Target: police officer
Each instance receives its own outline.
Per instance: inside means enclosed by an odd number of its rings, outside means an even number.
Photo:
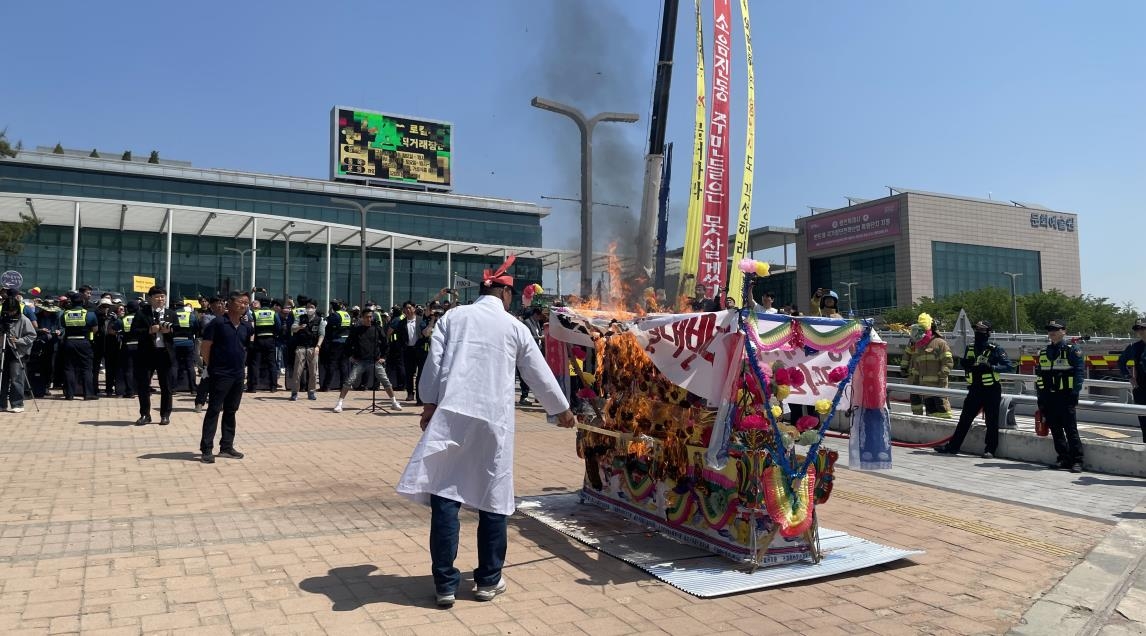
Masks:
[[[999,374],[1010,372],[1013,367],[1006,354],[1005,350],[990,341],[992,326],[988,320],[981,320],[974,324],[974,343],[968,345],[962,359],[962,367],[966,374],[968,391],[956,429],[950,441],[946,445],[935,448],[938,453],[954,455],[958,453],[976,415],[983,409],[987,429],[984,459],[992,459],[996,453],[998,442],[998,424],[1002,390]]]
[[[321,382],[321,391],[326,391],[331,386],[340,387],[345,381],[349,374],[349,361],[344,352],[344,346],[348,338],[352,324],[350,314],[345,309],[345,305],[336,299],[330,302],[331,310],[326,322],[326,327],[321,352],[325,354],[324,359],[324,366],[325,372]]]
[[[1072,473],[1082,472],[1083,450],[1077,428],[1076,409],[1084,378],[1083,358],[1078,346],[1064,341],[1065,331],[1065,321],[1052,319],[1046,326],[1050,342],[1047,347],[1039,351],[1035,368],[1038,404],[1043,419],[1051,431],[1057,458],[1054,468],[1069,468]]]
[[[93,384],[98,395],[99,389],[99,374],[101,362],[103,363],[105,380],[105,395],[110,396],[114,395],[116,376],[118,372],[119,352],[119,335],[120,323],[114,311],[114,306],[111,298],[101,298],[96,305],[95,313],[96,319],[96,329],[93,345],[93,359],[92,368]]]
[[[1138,340],[1128,346],[1120,356],[1118,363],[1123,376],[1129,380],[1132,388],[1132,396],[1135,404],[1146,405],[1146,355],[1146,319],[1139,318],[1133,326],[1133,331]],[[1146,416],[1138,416],[1143,436],[1143,440],[1146,441]]]
[[[150,387],[152,374],[157,375],[161,397],[160,409],[161,425],[169,425],[173,401],[171,386],[171,369],[173,358],[173,339],[174,325],[177,319],[173,310],[166,307],[166,292],[163,287],[152,286],[147,293],[148,305],[138,311],[132,323],[132,332],[138,340],[139,347],[135,364],[135,388],[138,394],[140,417],[135,424],[141,426],[152,422],[150,411],[151,402]]]
[[[135,370],[139,346],[138,335],[132,332],[132,327],[135,317],[139,310],[139,302],[134,300],[128,302],[125,307],[125,313],[121,321],[121,334],[119,374],[116,386],[117,396],[130,399],[136,397],[135,380]]]
[[[192,395],[196,395],[196,339],[199,333],[199,320],[195,313],[188,304],[175,309],[175,319],[173,327],[173,343],[175,367],[173,382],[173,387],[179,387],[182,376],[186,375],[187,381],[187,388]]]
[[[252,393],[256,392],[262,371],[266,370],[270,390],[274,393],[278,379],[278,366],[276,362],[276,337],[282,325],[277,312],[271,308],[261,306],[253,310],[254,342],[251,349],[252,361],[248,368],[247,392]]]
[[[79,294],[70,294],[68,300],[67,307],[63,314],[64,336],[62,341],[61,354],[64,370],[64,397],[68,400],[73,400],[78,382],[85,400],[98,400],[92,376],[92,364],[93,360],[92,339],[96,324],[95,314],[83,307],[83,297]]]

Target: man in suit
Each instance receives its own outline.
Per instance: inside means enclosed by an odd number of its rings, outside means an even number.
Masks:
[[[139,402],[140,417],[135,425],[145,425],[152,422],[150,411],[151,405],[150,384],[152,375],[157,373],[161,395],[160,410],[160,425],[169,425],[173,401],[171,385],[171,371],[174,348],[174,327],[178,319],[174,310],[166,308],[166,291],[162,287],[154,286],[149,289],[147,297],[148,305],[141,308],[132,322],[131,330],[139,344],[135,369],[135,381]]]

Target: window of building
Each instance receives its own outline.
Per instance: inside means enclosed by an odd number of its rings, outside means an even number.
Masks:
[[[875,311],[896,306],[895,255],[894,245],[854,253],[811,259],[810,264],[811,287],[831,289],[839,295],[839,306],[843,314],[852,309],[859,315],[866,315]],[[800,311],[807,311],[805,299],[797,302]],[[844,282],[857,283],[851,286],[852,299],[848,297],[848,287]]]
[[[1002,272],[1020,273],[1015,282],[1017,294],[1022,295],[1041,291],[1041,267],[1040,254],[1036,251],[934,241],[932,245],[933,281],[935,298],[941,298],[964,291],[972,291],[989,287],[1001,287],[1009,291],[1011,280]]]

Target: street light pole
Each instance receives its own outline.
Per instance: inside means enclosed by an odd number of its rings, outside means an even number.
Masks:
[[[854,315],[854,311],[853,288],[859,285],[859,282],[840,282],[839,284],[847,287],[849,316]]]
[[[287,226],[281,229],[277,230],[267,228],[263,231],[270,233],[272,238],[279,235],[283,236],[285,242],[284,253],[284,276],[282,300],[284,304],[289,293],[289,260],[290,238],[293,236],[308,235],[310,232],[302,230],[288,232],[286,228],[295,227],[295,222],[290,222]]]
[[[580,132],[580,144],[581,148],[580,169],[581,193],[580,197],[581,211],[581,278],[580,297],[587,298],[592,294],[592,134],[597,123],[609,122],[633,123],[639,120],[639,115],[632,113],[602,112],[588,119],[580,110],[562,103],[538,97],[534,97],[530,102],[532,106],[569,117],[577,126]]]
[[[240,290],[246,291],[245,278],[245,259],[246,255],[251,253],[258,248],[248,248],[242,249],[230,247],[223,247],[224,250],[234,252],[239,254],[240,264]]]
[[[359,307],[365,307],[367,292],[366,273],[367,269],[366,262],[366,224],[367,212],[371,210],[395,208],[396,204],[388,202],[372,202],[364,206],[356,201],[331,197],[330,202],[345,205],[358,209],[360,216],[360,300]]]
[[[1002,272],[1002,275],[1010,276],[1011,288],[1012,309],[1013,327],[1012,333],[1018,334],[1019,330],[1017,311],[1017,299],[1016,278],[1022,275],[1022,273]]]

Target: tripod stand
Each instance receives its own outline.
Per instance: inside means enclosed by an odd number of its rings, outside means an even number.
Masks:
[[[378,375],[386,372],[384,363],[380,362],[375,364],[374,371],[375,376],[371,385],[371,404],[357,411],[356,415],[368,412],[373,413],[380,411],[387,414],[389,411],[385,407],[378,404],[376,398],[377,388],[380,383]]]

